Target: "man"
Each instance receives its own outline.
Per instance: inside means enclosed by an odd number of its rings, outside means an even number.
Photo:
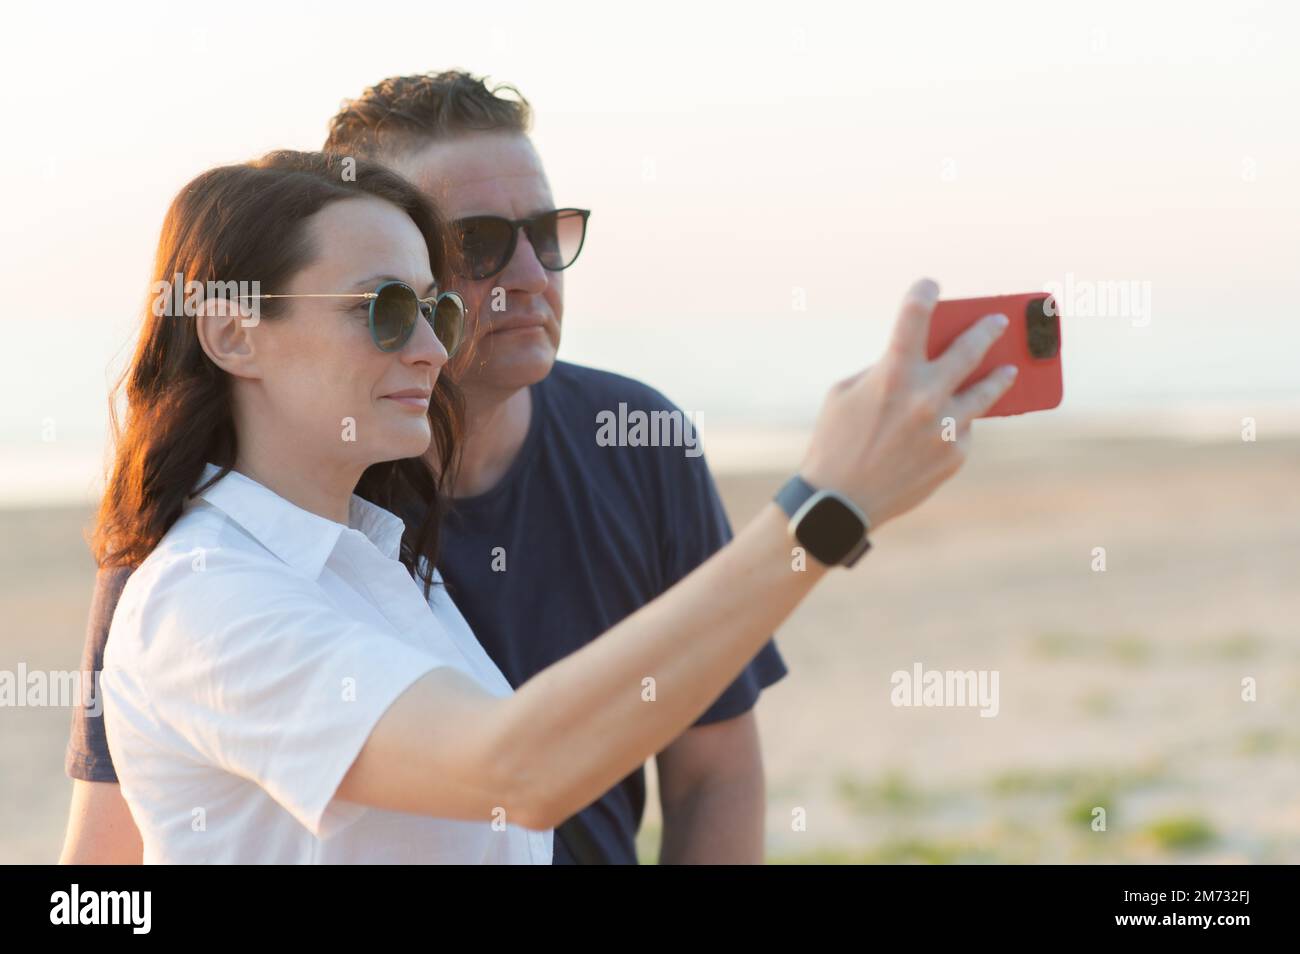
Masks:
[[[526,100],[500,96],[476,77],[455,71],[385,80],[345,106],[332,122],[325,150],[381,160],[418,184],[464,237],[466,279],[459,284],[473,318],[474,360],[458,380],[465,395],[466,429],[439,561],[449,591],[491,657],[514,687],[595,638],[693,570],[731,537],[730,526],[688,420],[677,446],[612,446],[597,437],[601,417],[683,413],[658,392],[626,377],[557,361],[563,306],[563,273],[581,250],[587,218],[581,209],[548,217],[556,208],[540,158],[528,138],[532,110]],[[787,673],[771,640],[695,725],[656,756],[663,820],[661,862],[759,863],[763,856],[765,785],[753,707],[761,690]],[[100,721],[76,711],[66,770],[76,781],[64,861],[139,859],[138,836],[118,792]],[[555,831],[554,861],[632,863],[645,799],[644,769],[639,769]],[[83,668],[98,670],[111,614],[126,574],[101,572],[93,605]]]

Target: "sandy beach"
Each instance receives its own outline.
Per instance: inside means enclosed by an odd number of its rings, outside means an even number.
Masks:
[[[790,674],[764,694],[758,708],[768,781],[767,846],[771,862],[1298,862],[1300,852],[1300,438],[1212,442],[1125,437],[1025,442],[1002,423],[977,432],[976,453],[958,476],[910,516],[881,529],[859,570],[831,575],[777,634]],[[91,510],[79,506],[0,511],[0,670],[75,670],[79,663],[94,568],[82,537]],[[48,862],[58,857],[71,789],[62,767],[70,715],[65,707],[0,707],[0,862]],[[974,706],[898,706],[891,701],[892,675],[924,670],[997,673],[997,715],[985,718]],[[742,524],[761,507],[784,476],[781,472],[725,472],[718,482],[734,524]],[[661,819],[652,793],[640,842],[643,861],[655,860]],[[1255,701],[1243,701],[1243,680],[1253,680]]]

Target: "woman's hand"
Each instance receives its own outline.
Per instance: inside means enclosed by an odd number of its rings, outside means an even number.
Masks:
[[[770,502],[732,541],[665,592],[592,641],[533,676],[506,698],[491,697],[461,671],[442,666],[416,681],[383,715],[339,789],[340,797],[389,810],[466,819],[482,818],[502,808],[515,823],[538,830],[556,827],[667,746],[705,712],[828,570],[815,562],[795,567],[785,511]],[[878,364],[836,386],[828,396],[801,472],[814,486],[842,491],[861,505],[875,527],[918,503],[961,464],[971,420],[1004,393],[1010,379],[995,375],[954,396],[954,390],[976,366],[1000,331],[987,321],[962,336],[936,361],[925,360],[925,343],[938,287],[927,281],[912,287],[887,352]],[[943,441],[942,417],[953,416],[956,441]],[[649,676],[657,688],[652,705],[643,693]]]
[[[834,385],[824,402],[800,474],[817,488],[837,490],[856,502],[868,516],[872,529],[916,506],[959,469],[969,449],[971,420],[991,407],[1015,381],[1015,366],[1002,366],[958,394],[955,389],[979,365],[991,344],[1004,332],[1008,322],[1005,315],[989,315],[963,333],[933,362],[925,356],[930,319],[939,291],[937,283],[924,278],[913,285],[904,301],[887,351],[878,363]],[[946,436],[945,418],[954,419]]]

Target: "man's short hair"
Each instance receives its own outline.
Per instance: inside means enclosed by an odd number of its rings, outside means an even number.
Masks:
[[[489,89],[484,80],[459,69],[388,78],[367,89],[359,98],[345,102],[339,112],[332,118],[323,151],[374,159],[382,155],[399,156],[428,142],[446,139],[471,131],[498,131],[528,134],[532,120],[532,107],[512,85],[499,84]],[[504,90],[517,98],[497,95]]]

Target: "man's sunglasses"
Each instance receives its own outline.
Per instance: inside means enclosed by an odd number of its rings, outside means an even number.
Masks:
[[[463,300],[457,292],[447,291],[422,300],[408,284],[391,279],[382,283],[372,292],[349,294],[276,294],[245,296],[240,298],[357,298],[369,300],[369,327],[372,338],[381,351],[390,352],[400,350],[411,337],[421,317],[428,321],[449,357],[454,355],[463,340],[466,308]]]
[[[560,271],[572,265],[582,249],[590,210],[567,208],[539,213],[531,217],[515,220],[493,215],[478,215],[457,219],[454,223],[469,279],[478,280],[490,278],[504,269],[514,253],[520,229],[524,229],[540,263],[547,270]]]

